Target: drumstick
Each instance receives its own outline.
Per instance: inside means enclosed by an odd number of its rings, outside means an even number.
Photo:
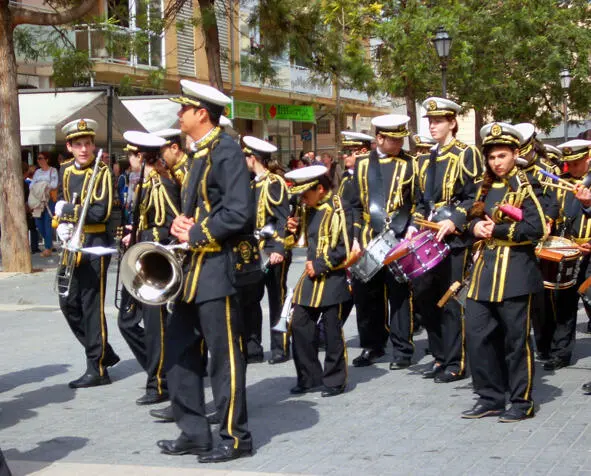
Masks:
[[[431,229],[435,230],[439,230],[441,229],[441,225],[439,223],[433,222],[420,218],[415,218],[414,220],[416,224],[417,224],[422,227]],[[459,235],[460,234],[458,231],[454,231],[453,234]]]
[[[543,185],[554,186],[558,185],[562,187],[563,187],[567,190],[571,191],[575,189],[575,185],[565,179],[562,178],[554,174],[541,169],[540,173],[558,182],[558,184],[546,183]]]

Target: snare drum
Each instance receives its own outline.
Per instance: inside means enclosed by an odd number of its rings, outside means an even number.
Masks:
[[[404,281],[409,281],[415,279],[433,268],[444,260],[448,255],[450,251],[449,245],[443,242],[438,242],[435,238],[436,235],[431,231],[427,230],[414,235],[410,240],[404,240],[385,257],[384,262],[399,280]]]
[[[547,289],[552,289],[556,290],[569,288],[576,284],[579,269],[581,252],[577,249],[575,243],[563,237],[550,236],[536,248],[536,254],[540,261],[540,266],[544,281],[544,287]]]
[[[384,259],[389,252],[401,241],[396,238],[393,230],[387,229],[372,239],[367,246],[362,252],[361,256],[358,261],[351,265],[350,269],[352,274],[358,279],[365,283],[372,279],[380,270],[383,265]]]

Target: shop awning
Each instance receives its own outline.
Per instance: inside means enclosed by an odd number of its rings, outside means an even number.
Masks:
[[[125,107],[129,110],[148,132],[152,132],[168,128],[178,128],[179,124],[177,114],[180,108],[179,104],[173,102],[169,100],[169,96],[136,96],[122,98],[121,101]]]
[[[61,132],[61,128],[70,121],[83,117],[96,120],[99,124],[99,129],[95,140],[99,144],[107,144],[108,89],[73,89],[59,90],[19,90],[19,105],[22,146],[54,144],[65,141],[65,137]],[[123,133],[127,130],[146,130],[123,105],[118,97],[113,96],[113,120],[112,137],[113,143],[123,143]]]

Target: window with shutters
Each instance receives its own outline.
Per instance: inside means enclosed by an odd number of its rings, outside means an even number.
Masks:
[[[195,33],[193,24],[191,22],[193,15],[193,0],[187,0],[177,15],[177,57],[178,71],[180,75],[192,77],[196,77],[195,60]]]

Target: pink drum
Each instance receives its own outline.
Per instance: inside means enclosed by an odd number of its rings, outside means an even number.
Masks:
[[[414,235],[410,240],[405,240],[391,250],[385,258],[384,262],[397,278],[407,281],[415,279],[436,266],[449,254],[450,250],[449,246],[443,242],[439,242],[435,240],[435,235],[432,231],[426,230]]]

